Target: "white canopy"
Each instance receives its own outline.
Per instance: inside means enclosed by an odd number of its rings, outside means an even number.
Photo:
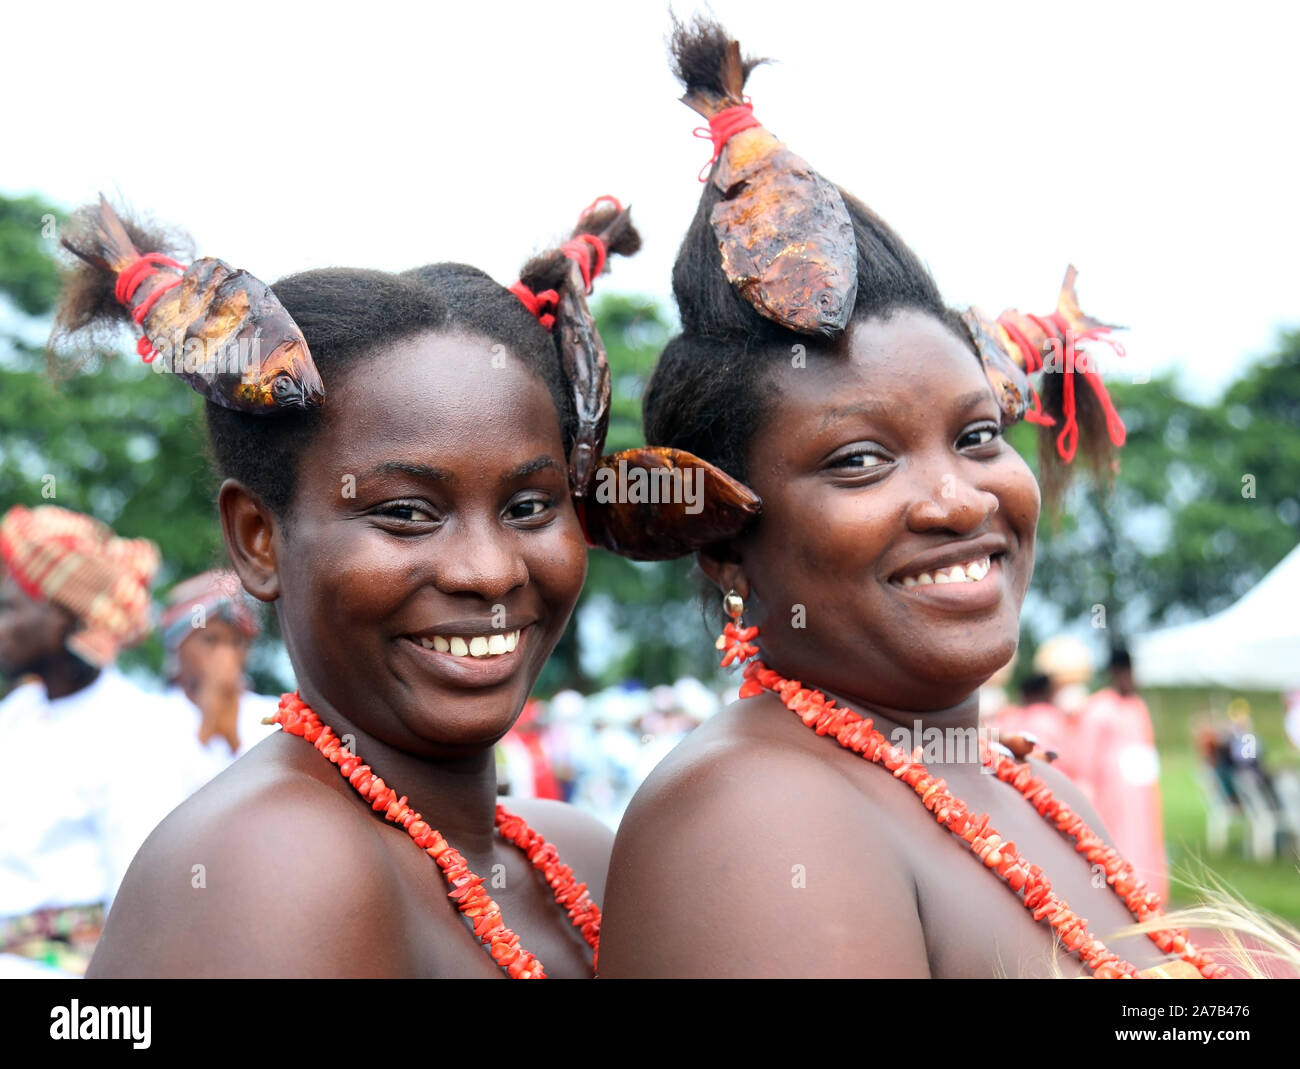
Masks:
[[[1135,679],[1139,686],[1218,686],[1231,689],[1286,691],[1300,688],[1300,546],[1296,547],[1248,593],[1226,610],[1194,623],[1167,628],[1133,639],[1132,646]]]

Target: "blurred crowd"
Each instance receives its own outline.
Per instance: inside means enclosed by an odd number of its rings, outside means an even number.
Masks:
[[[1136,687],[1131,656],[1125,647],[1112,648],[1104,682],[1096,691],[1090,689],[1097,673],[1089,646],[1071,636],[1056,636],[1041,645],[1015,699],[1005,689],[1015,666],[1014,660],[981,691],[981,722],[995,734],[1031,736],[1042,754],[1083,791],[1120,853],[1152,888],[1168,900],[1169,878],[1159,781],[1160,765],[1150,713]],[[1197,773],[1207,810],[1207,840],[1212,853],[1226,850],[1230,825],[1243,824],[1245,852],[1258,860],[1270,860],[1281,847],[1295,850],[1300,843],[1300,779],[1287,770],[1268,771],[1263,761],[1263,747],[1251,723],[1248,703],[1239,697],[1228,704],[1226,717],[1204,712],[1189,724],[1199,759]],[[1288,695],[1287,731],[1300,749],[1300,694]]]
[[[93,518],[52,506],[29,510],[19,505],[0,519],[0,673],[11,686],[0,703],[0,739],[10,757],[8,774],[0,780],[0,976],[83,972],[116,891],[142,841],[169,812],[274,728],[261,723],[275,711],[277,699],[253,694],[245,684],[246,658],[260,628],[257,614],[233,574],[213,570],[175,586],[155,621],[148,589],[159,562],[152,542],[122,539]],[[116,668],[117,654],[157,630],[167,658],[162,680],[135,680]]]
[[[530,701],[513,730],[498,745],[498,780],[501,792],[516,797],[548,798],[577,804],[615,830],[635,790],[657,764],[688,734],[723,704],[723,697],[692,677],[684,677],[671,686],[647,687],[637,683],[624,684],[584,696],[575,691],[560,691],[548,702]]]

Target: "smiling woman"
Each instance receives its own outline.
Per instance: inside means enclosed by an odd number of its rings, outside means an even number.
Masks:
[[[1041,493],[1028,466],[1003,438],[1003,426],[1025,413],[1072,430],[1061,456],[1114,430],[1099,382],[1045,389],[1042,409],[1026,379],[1039,352],[1001,342],[1031,328],[1019,314],[1005,312],[996,325],[950,311],[917,256],[867,207],[823,179],[758,123],[741,87],[752,65],[719,25],[702,20],[674,32],[674,60],[689,104],[709,118],[715,165],[672,275],[684,332],[668,345],[646,391],[643,413],[649,442],[689,450],[748,484],[762,500],[762,514],[739,535],[707,546],[696,558],[732,617],[719,641],[724,665],[747,662],[741,700],[692,734],[648,778],[625,815],[613,853],[600,965],[602,976],[783,976],[967,977],[1131,974],[1181,951],[1179,966],[1213,976],[1217,968],[1175,933],[1109,938],[1157,907],[1114,852],[1080,792],[1049,767],[966,745],[913,751],[927,737],[968,739],[978,731],[977,688],[1013,656],[1032,568]],[[1077,313],[1070,274],[1057,315],[1028,320],[1045,341],[1103,327]]]
[[[511,815],[497,805],[493,745],[510,729],[571,615],[586,575],[586,545],[572,496],[583,486],[574,473],[581,442],[599,448],[604,426],[592,427],[585,382],[572,373],[604,363],[593,329],[582,352],[570,345],[574,327],[590,324],[583,293],[610,253],[634,251],[640,241],[621,205],[604,199],[585,212],[574,240],[528,264],[512,292],[465,264],[438,264],[399,275],[337,268],[291,276],[270,290],[324,385],[316,404],[268,414],[210,399],[206,413],[215,463],[223,478],[218,504],[227,550],[247,592],[274,605],[299,688],[280,702],[282,727],[174,812],[156,829],[131,866],[90,969],[95,976],[591,976],[610,837],[598,822],[558,803],[525,802]],[[162,238],[128,221],[124,227],[136,249],[161,254]],[[83,274],[80,292],[91,308],[110,300]],[[191,295],[180,282],[183,312]]]

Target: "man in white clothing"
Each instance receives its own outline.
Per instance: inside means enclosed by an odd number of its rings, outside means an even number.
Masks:
[[[105,912],[133,856],[155,825],[183,800],[185,775],[175,732],[159,698],[134,685],[112,666],[119,650],[147,635],[150,603],[147,589],[158,562],[157,549],[147,540],[123,540],[93,518],[48,505],[32,510],[17,506],[0,520],[0,675],[22,682],[0,702],[0,743],[9,757],[0,785],[0,974],[31,975],[19,958],[39,961],[76,976],[85,968]]]

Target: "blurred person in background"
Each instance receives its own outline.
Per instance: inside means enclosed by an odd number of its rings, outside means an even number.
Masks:
[[[1089,699],[1088,685],[1094,674],[1093,657],[1086,644],[1072,636],[1058,635],[1043,643],[1036,652],[1032,662],[1035,672],[1047,677],[1049,713],[1039,708],[1035,726],[1024,726],[1025,730],[1037,735],[1041,744],[1059,754],[1054,766],[1078,784],[1087,777],[1079,748],[1079,735],[1082,713]]]
[[[1068,740],[1069,724],[1065,716],[1051,701],[1052,689],[1050,679],[1044,673],[1036,672],[1025,678],[1020,689],[1020,705],[1006,704],[999,710],[982,721],[1001,736],[1022,735],[1032,738],[1040,751],[1054,761],[1058,758],[1063,740]]]
[[[196,790],[278,726],[261,723],[277,711],[278,698],[254,693],[248,688],[245,671],[250,646],[261,630],[257,614],[234,572],[217,570],[202,573],[178,584],[170,593],[158,627],[166,654],[165,674],[170,686],[167,695],[179,722],[184,724],[194,750],[192,790]]]
[[[1118,849],[1150,887],[1167,900],[1168,878],[1164,846],[1158,758],[1150,716],[1146,704],[1135,690],[1130,654],[1119,646],[1112,651],[1109,665],[1110,685],[1090,696],[1080,715],[1074,744],[1076,780],[1088,795]]]
[[[1284,716],[1284,728],[1291,743],[1296,749],[1300,751],[1300,690],[1293,690],[1284,695],[1283,699],[1285,711]]]
[[[28,678],[0,701],[0,741],[13,757],[0,780],[0,976],[80,975],[88,962],[108,907],[134,854],[149,832],[185,796],[181,762],[172,760],[176,739],[161,701],[127,679],[113,666],[119,651],[140,641],[149,632],[149,585],[159,563],[153,542],[120,538],[96,519],[54,506],[13,507],[0,520],[0,673],[9,679]]]
[[[527,701],[514,726],[497,744],[498,793],[516,798],[537,798],[564,801],[564,792],[555,774],[547,743],[549,734],[545,706],[539,699],[532,698]]]

